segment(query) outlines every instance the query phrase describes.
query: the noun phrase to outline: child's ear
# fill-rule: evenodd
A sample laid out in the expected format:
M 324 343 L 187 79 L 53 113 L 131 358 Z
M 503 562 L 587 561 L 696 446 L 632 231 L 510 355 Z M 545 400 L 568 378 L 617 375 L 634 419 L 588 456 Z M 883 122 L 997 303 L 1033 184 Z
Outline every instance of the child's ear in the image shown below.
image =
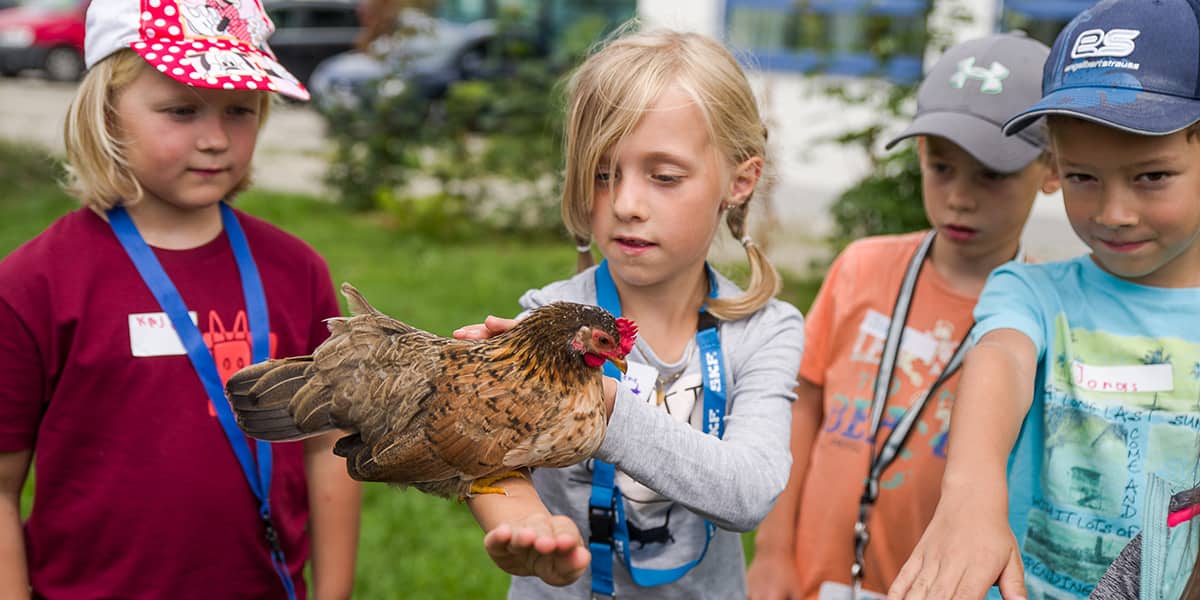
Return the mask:
M 762 157 L 754 156 L 736 166 L 730 184 L 729 206 L 736 206 L 745 202 L 754 191 L 758 182 L 761 177 L 764 164 Z
M 1045 170 L 1040 188 L 1043 193 L 1048 195 L 1057 192 L 1061 187 L 1061 181 L 1056 162 L 1052 156 L 1048 156 L 1043 159 L 1038 160 L 1044 160 Z

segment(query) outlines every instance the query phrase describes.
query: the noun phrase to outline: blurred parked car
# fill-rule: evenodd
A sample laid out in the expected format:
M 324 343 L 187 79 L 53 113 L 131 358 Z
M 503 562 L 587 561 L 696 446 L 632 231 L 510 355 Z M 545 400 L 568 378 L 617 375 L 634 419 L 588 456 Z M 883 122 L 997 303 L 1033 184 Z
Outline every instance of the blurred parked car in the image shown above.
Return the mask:
M 73 81 L 79 79 L 84 71 L 83 51 L 85 16 L 89 0 L 27 0 L 16 7 L 0 10 L 0 74 L 13 75 L 24 69 L 42 69 L 50 79 L 61 81 Z
M 332 57 L 320 64 L 313 73 L 308 86 L 319 109 L 327 112 L 333 109 L 356 109 L 368 94 L 377 93 L 386 96 L 396 96 L 410 89 L 421 98 L 434 101 L 444 97 L 451 84 L 462 80 L 495 78 L 509 71 L 511 63 L 502 48 L 515 43 L 526 50 L 529 56 L 544 56 L 544 46 L 531 39 L 517 39 L 510 33 L 500 34 L 495 21 L 486 19 L 462 23 L 410 13 L 405 16 L 404 33 L 376 41 L 370 53 L 354 51 Z
M 280 63 L 303 83 L 307 84 L 316 66 L 327 58 L 351 50 L 361 29 L 355 0 L 268 0 L 263 3 L 277 30 L 267 41 Z

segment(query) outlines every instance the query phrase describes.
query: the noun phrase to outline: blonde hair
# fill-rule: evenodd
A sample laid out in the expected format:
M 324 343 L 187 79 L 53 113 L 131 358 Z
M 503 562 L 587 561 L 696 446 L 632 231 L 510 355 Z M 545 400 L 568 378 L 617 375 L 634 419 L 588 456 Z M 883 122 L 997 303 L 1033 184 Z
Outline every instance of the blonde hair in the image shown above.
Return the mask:
M 688 94 L 704 116 L 708 134 L 719 154 L 731 167 L 766 154 L 767 133 L 747 78 L 731 53 L 713 38 L 693 33 L 659 30 L 621 35 L 590 56 L 568 81 L 568 113 L 565 144 L 566 158 L 562 210 L 564 224 L 575 237 L 580 254 L 579 270 L 591 266 L 590 241 L 591 212 L 595 194 L 595 177 L 601 158 L 631 133 L 647 110 L 668 87 L 678 86 Z M 743 203 L 728 208 L 725 217 L 730 233 L 745 246 L 751 274 L 748 288 L 741 296 L 709 300 L 707 310 L 720 319 L 735 320 L 750 315 L 766 304 L 779 291 L 780 277 L 763 252 L 746 234 L 746 221 L 752 192 Z
M 131 171 L 125 153 L 126 140 L 121 139 L 115 105 L 117 95 L 151 66 L 131 49 L 122 49 L 95 64 L 85 76 L 68 110 L 64 126 L 64 141 L 67 159 L 65 189 L 85 206 L 101 212 L 119 203 L 130 205 L 142 200 L 144 190 Z M 262 92 L 258 114 L 260 125 L 266 120 L 272 96 Z M 248 175 L 229 192 L 229 200 L 249 186 L 251 179 Z

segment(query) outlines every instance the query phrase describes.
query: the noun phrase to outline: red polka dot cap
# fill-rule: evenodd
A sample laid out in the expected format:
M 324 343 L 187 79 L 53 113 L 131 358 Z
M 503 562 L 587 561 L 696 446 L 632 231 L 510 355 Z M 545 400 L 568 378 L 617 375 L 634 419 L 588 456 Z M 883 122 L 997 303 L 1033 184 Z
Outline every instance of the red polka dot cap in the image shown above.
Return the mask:
M 186 85 L 207 88 L 257 90 L 276 92 L 297 100 L 309 100 L 309 93 L 275 58 L 266 41 L 274 29 L 259 0 L 93 0 L 86 13 L 85 60 L 88 68 L 121 48 L 131 48 L 159 71 Z

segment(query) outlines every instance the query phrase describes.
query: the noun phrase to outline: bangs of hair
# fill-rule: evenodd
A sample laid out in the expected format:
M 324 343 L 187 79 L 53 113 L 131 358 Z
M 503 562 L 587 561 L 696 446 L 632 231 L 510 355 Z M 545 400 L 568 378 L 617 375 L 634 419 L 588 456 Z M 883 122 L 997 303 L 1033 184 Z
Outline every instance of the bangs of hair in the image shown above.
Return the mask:
M 85 206 L 101 212 L 119 203 L 130 205 L 142 200 L 144 190 L 131 171 L 125 152 L 128 142 L 121 137 L 115 105 L 118 95 L 140 75 L 154 70 L 147 62 L 130 49 L 121 49 L 96 64 L 85 75 L 68 110 L 64 125 L 64 143 L 67 161 L 64 188 Z M 266 122 L 272 100 L 271 94 L 259 92 L 259 126 Z M 249 174 L 230 191 L 229 199 L 250 185 Z

